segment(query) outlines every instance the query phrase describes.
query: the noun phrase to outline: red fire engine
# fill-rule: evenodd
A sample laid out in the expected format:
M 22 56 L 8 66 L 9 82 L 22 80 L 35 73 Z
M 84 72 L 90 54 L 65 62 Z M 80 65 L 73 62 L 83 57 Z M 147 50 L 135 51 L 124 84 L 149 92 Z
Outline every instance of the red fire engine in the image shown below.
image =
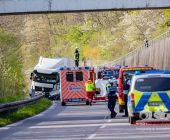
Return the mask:
M 151 67 L 147 65 L 143 66 L 145 67 L 131 67 L 125 66 L 125 67 L 120 69 L 118 82 L 118 86 L 120 93 L 118 96 L 119 104 L 119 112 L 123 112 L 124 110 L 124 103 L 125 105 L 124 100 L 123 87 L 124 77 L 123 75 L 124 73 L 128 73 L 128 77 L 131 79 L 134 74 L 136 70 L 142 70 L 140 71 L 145 70 L 153 70 L 153 67 Z
M 122 66 L 116 65 L 113 66 L 109 68 L 104 68 L 106 67 L 100 68 L 98 70 L 98 80 L 95 81 L 96 87 L 96 96 L 95 100 L 101 101 L 105 101 L 106 89 L 106 84 L 108 83 L 108 79 L 113 78 L 115 78 L 118 84 L 119 71 L 121 67 Z

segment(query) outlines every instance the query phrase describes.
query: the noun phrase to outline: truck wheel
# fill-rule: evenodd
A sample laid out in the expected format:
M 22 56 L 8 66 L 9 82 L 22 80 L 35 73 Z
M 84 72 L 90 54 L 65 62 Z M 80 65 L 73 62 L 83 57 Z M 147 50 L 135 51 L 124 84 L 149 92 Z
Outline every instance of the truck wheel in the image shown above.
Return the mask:
M 61 102 L 61 105 L 64 106 L 67 104 L 65 102 Z
M 131 124 L 136 124 L 136 118 L 134 117 L 129 116 L 130 125 Z
M 89 101 L 86 101 L 86 105 L 89 105 Z
M 123 113 L 124 111 L 123 106 L 119 105 L 119 113 Z

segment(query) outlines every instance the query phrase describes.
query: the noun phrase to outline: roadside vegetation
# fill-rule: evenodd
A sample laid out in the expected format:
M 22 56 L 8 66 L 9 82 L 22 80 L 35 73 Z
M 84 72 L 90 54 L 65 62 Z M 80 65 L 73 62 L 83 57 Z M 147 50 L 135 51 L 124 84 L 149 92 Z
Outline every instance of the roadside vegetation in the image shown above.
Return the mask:
M 3 104 L 17 101 L 26 99 L 27 98 L 21 97 L 13 96 L 15 97 L 9 96 L 4 96 L 6 97 L 1 97 L 0 100 L 0 104 Z
M 29 105 L 20 109 L 15 113 L 7 115 L 0 115 L 0 126 L 5 126 L 5 125 L 13 123 L 26 118 L 29 117 L 33 116 L 41 112 L 46 109 L 51 105 L 51 101 L 47 99 L 46 100 L 45 98 L 41 100 L 35 104 L 31 105 Z
M 28 89 L 31 83 L 29 79 L 30 71 L 31 73 L 33 68 L 38 62 L 40 56 L 45 57 L 73 57 L 75 49 L 75 47 L 79 47 L 80 55 L 80 61 L 89 60 L 94 64 L 112 61 L 131 51 L 132 51 L 143 44 L 145 39 L 150 40 L 169 30 L 170 22 L 170 9 L 165 10 L 150 10 L 128 11 L 116 11 L 94 12 L 66 13 L 44 14 L 18 15 L 13 15 L 1 16 L 0 25 L 0 67 L 1 65 L 0 74 L 0 98 L 7 96 L 18 98 L 28 98 Z M 8 102 L 4 97 L 3 99 Z
M 11 99 L 15 99 L 14 100 L 18 98 L 26 98 L 27 93 L 28 94 L 27 90 L 27 86 L 25 80 L 25 75 L 23 72 L 23 62 L 22 60 L 23 56 L 20 43 L 19 42 L 18 37 L 13 34 L 9 32 L 7 32 L 3 29 L 0 29 L 0 98 L 1 102 L 5 103 L 6 100 L 8 103 L 8 99 L 14 101 Z M 3 98 L 1 98 L 6 96 L 10 96 L 12 97 Z M 1 100 L 5 99 L 4 100 L 4 101 Z

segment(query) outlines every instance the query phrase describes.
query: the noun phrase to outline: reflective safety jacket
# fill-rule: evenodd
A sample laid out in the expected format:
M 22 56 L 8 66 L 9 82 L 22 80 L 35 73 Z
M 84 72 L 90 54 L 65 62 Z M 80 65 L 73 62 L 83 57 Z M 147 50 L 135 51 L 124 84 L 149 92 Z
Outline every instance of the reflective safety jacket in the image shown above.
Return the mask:
M 110 85 L 112 84 L 108 83 L 106 85 L 106 91 L 108 91 L 108 87 L 112 86 Z
M 86 91 L 91 91 L 92 92 L 94 88 L 94 85 L 91 80 L 89 80 L 85 83 Z

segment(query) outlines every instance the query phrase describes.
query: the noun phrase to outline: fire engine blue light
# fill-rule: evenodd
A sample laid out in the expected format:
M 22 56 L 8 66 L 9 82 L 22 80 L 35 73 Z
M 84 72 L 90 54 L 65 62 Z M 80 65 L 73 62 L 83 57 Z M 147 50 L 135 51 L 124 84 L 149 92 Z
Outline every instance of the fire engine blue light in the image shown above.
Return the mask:
M 118 67 L 121 68 L 121 66 Z
M 140 75 L 141 73 L 141 71 L 135 71 L 136 76 L 137 75 Z
M 170 73 L 169 70 L 164 70 L 165 75 L 166 74 L 169 74 Z
M 60 70 L 64 70 L 62 66 L 60 69 Z
M 148 67 L 148 65 L 145 65 L 145 67 Z
M 86 66 L 85 69 L 89 69 L 90 68 Z
M 129 66 L 124 66 L 127 68 Z
M 106 69 L 106 67 L 103 67 L 103 69 Z

